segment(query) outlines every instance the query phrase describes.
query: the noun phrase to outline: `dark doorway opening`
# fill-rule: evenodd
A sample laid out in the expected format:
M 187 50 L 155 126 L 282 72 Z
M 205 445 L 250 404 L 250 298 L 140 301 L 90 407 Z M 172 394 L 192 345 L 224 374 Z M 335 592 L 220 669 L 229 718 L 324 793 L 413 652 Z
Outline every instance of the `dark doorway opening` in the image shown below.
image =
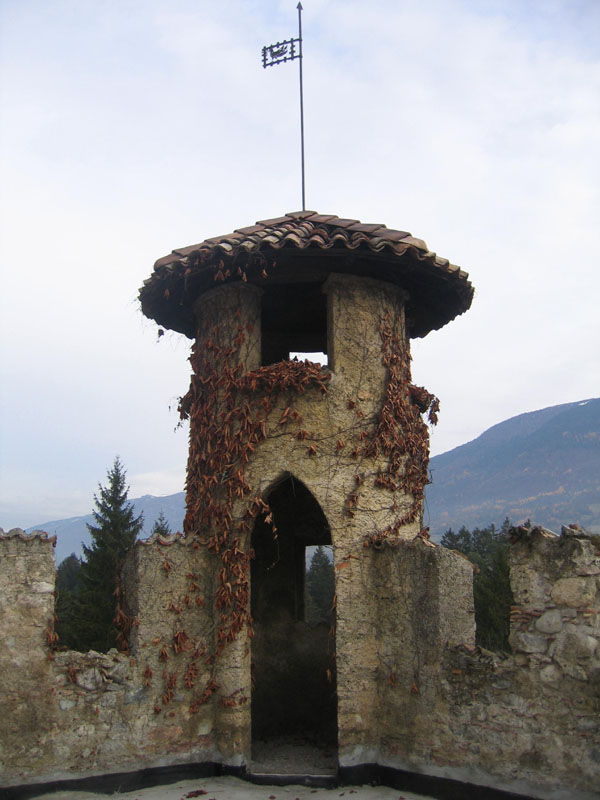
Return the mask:
M 333 567 L 330 562 L 331 538 L 329 527 L 321 507 L 306 486 L 291 476 L 287 476 L 273 488 L 267 498 L 272 514 L 273 525 L 263 516 L 257 519 L 252 536 L 252 545 L 255 555 L 251 571 L 251 605 L 255 633 L 252 643 L 252 738 L 253 762 L 269 760 L 269 756 L 277 760 L 276 751 L 286 745 L 286 760 L 294 762 L 294 751 L 302 764 L 288 763 L 289 768 L 308 774 L 312 768 L 324 771 L 326 761 L 337 767 L 337 704 L 335 658 L 335 612 L 331 609 L 328 614 L 312 614 L 314 601 L 307 591 L 307 571 L 318 547 L 319 584 L 327 583 L 327 568 L 324 557 L 329 561 L 331 582 L 321 593 L 329 591 L 333 598 Z M 280 762 L 269 771 L 289 771 Z M 319 763 L 306 764 L 307 752 Z M 315 584 L 314 575 L 309 575 L 309 586 Z

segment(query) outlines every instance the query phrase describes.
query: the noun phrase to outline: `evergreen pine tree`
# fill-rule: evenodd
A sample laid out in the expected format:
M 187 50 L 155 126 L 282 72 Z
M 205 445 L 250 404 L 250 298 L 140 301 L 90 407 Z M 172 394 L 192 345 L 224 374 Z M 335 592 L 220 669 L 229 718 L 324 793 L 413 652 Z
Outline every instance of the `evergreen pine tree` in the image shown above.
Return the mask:
M 453 528 L 448 529 L 441 539 L 441 545 L 449 549 L 454 549 L 466 555 L 474 549 L 474 546 L 472 536 L 469 530 L 462 526 L 457 534 L 451 529 Z
M 117 601 L 115 594 L 120 569 L 126 554 L 133 545 L 143 525 L 143 515 L 135 517 L 132 504 L 127 502 L 128 488 L 125 481 L 126 473 L 118 457 L 116 457 L 112 469 L 107 472 L 108 483 L 105 487 L 99 484 L 99 494 L 94 496 L 96 508 L 93 514 L 96 525 L 87 525 L 93 541 L 90 548 L 84 545 L 84 560 L 81 567 L 81 591 L 76 603 L 77 615 L 78 649 L 91 649 L 104 652 L 117 645 L 117 629 L 114 624 Z
M 167 536 L 171 535 L 171 530 L 167 520 L 162 510 L 161 510 L 159 515 L 155 521 L 151 531 L 151 535 Z
M 463 526 L 457 535 L 450 528 L 442 537 L 441 544 L 446 547 L 457 550 L 465 555 L 479 569 L 474 578 L 473 583 L 477 644 L 492 650 L 510 650 L 508 638 L 510 630 L 510 606 L 514 602 L 510 585 L 508 558 L 508 531 L 511 523 L 507 518 L 499 531 L 492 524 L 489 528 L 475 529 L 472 533 Z
M 77 599 L 79 595 L 81 586 L 81 560 L 73 553 L 60 563 L 57 570 L 56 585 L 56 599 L 55 608 L 57 619 L 55 630 L 59 637 L 59 646 L 71 649 L 78 649 L 78 638 L 76 608 Z
M 314 552 L 306 578 L 307 622 L 314 624 L 324 622 L 331 623 L 332 614 L 331 609 L 334 592 L 334 569 L 323 546 L 319 545 Z

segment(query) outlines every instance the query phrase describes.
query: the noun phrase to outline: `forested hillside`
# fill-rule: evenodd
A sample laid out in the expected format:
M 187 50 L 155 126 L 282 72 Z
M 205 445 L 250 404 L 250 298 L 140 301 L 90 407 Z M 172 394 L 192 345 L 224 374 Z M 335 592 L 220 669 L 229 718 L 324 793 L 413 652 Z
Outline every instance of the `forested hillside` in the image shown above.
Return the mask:
M 600 531 L 600 397 L 575 403 L 560 405 L 520 415 L 493 426 L 475 440 L 431 459 L 430 465 L 431 483 L 427 488 L 426 522 L 436 538 L 450 527 L 483 527 L 491 523 L 499 527 L 507 516 L 515 523 L 529 518 L 534 522 L 559 531 L 562 524 L 575 522 L 593 531 Z

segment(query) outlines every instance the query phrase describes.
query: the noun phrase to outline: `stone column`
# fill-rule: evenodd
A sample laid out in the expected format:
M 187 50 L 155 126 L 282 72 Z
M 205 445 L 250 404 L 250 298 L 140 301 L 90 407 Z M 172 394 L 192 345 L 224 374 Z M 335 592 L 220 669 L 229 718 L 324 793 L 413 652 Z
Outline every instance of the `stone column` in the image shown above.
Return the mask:
M 0 696 L 2 700 L 2 713 L 0 717 L 0 783 L 10 780 L 21 782 L 31 772 L 52 769 L 52 746 L 49 734 L 56 725 L 58 708 L 53 681 L 52 664 L 48 657 L 48 638 L 54 630 L 54 594 L 56 573 L 53 549 L 54 539 L 40 532 L 27 535 L 20 529 L 14 529 L 6 536 L 0 527 Z
M 201 348 L 211 341 L 219 346 L 223 350 L 236 346 L 236 340 L 241 337 L 237 359 L 248 371 L 259 367 L 261 362 L 261 289 L 242 282 L 237 282 L 220 286 L 200 296 L 194 304 L 194 310 L 197 322 L 197 343 Z
M 394 333 L 398 334 L 406 348 L 408 344 L 405 329 L 404 304 L 407 295 L 403 290 L 389 283 L 369 278 L 332 273 L 324 285 L 328 300 L 328 349 L 329 365 L 333 371 L 353 386 L 369 384 L 369 394 L 383 396 L 387 372 L 382 360 L 382 341 L 380 333 L 380 324 L 387 319 Z
M 369 553 L 363 546 L 364 536 L 391 523 L 395 517 L 389 508 L 394 500 L 372 484 L 378 466 L 376 461 L 360 456 L 353 458 L 350 451 L 362 444 L 361 436 L 372 436 L 384 403 L 389 373 L 384 360 L 383 325 L 396 339 L 397 357 L 404 355 L 408 348 L 404 315 L 405 292 L 393 285 L 369 278 L 349 275 L 331 274 L 324 287 L 328 300 L 328 356 L 333 375 L 329 401 L 346 445 L 341 454 L 336 469 L 336 480 L 341 490 L 338 515 L 331 515 L 332 533 L 336 549 L 338 712 L 339 757 L 342 767 L 376 760 L 379 746 L 378 717 L 378 686 L 380 666 L 378 658 L 377 625 L 378 608 Z M 359 485 L 358 502 L 351 518 L 344 513 L 347 495 Z M 357 484 L 354 475 L 360 473 L 367 476 L 363 485 Z
M 220 377 L 225 369 L 235 370 L 235 378 L 261 365 L 261 289 L 240 282 L 221 286 L 199 297 L 194 306 L 197 322 L 197 350 L 206 360 L 208 372 Z M 249 761 L 251 740 L 249 636 L 243 629 L 215 660 L 215 677 L 219 687 L 215 701 L 215 738 L 218 750 L 224 762 L 231 765 L 241 765 Z M 206 552 L 205 556 L 208 569 L 218 571 L 221 565 L 220 556 Z M 215 627 L 218 630 L 221 611 L 214 606 L 213 611 Z M 223 399 L 219 390 L 217 404 Z

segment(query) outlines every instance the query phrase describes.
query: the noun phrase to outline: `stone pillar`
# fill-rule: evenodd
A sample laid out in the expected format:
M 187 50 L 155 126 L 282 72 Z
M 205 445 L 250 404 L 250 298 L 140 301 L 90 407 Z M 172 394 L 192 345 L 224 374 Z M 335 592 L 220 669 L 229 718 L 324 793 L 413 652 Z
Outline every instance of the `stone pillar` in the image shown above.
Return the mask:
M 261 364 L 261 290 L 245 283 L 232 283 L 217 288 L 199 297 L 194 308 L 197 321 L 197 351 L 206 361 L 208 375 L 219 376 L 224 369 L 232 370 L 231 377 L 240 377 L 246 372 L 258 368 Z M 226 645 L 215 661 L 215 676 L 218 686 L 215 713 L 216 746 L 224 762 L 236 766 L 249 761 L 251 742 L 250 705 L 250 674 L 249 637 L 244 628 L 230 644 Z M 220 556 L 206 552 L 206 566 L 216 574 L 221 567 Z M 214 606 L 213 611 L 215 627 L 218 630 L 221 611 Z M 217 404 L 223 400 L 219 391 Z M 195 434 L 191 429 L 190 438 Z
M 262 290 L 249 284 L 238 282 L 220 286 L 200 296 L 195 303 L 194 310 L 197 322 L 197 347 L 202 351 L 206 350 L 208 342 L 218 346 L 222 352 L 230 348 L 238 349 L 234 359 L 241 363 L 246 370 L 256 369 L 261 363 L 261 300 Z
M 379 664 L 376 632 L 378 608 L 369 553 L 363 546 L 364 537 L 374 531 L 383 529 L 395 519 L 391 507 L 395 497 L 372 484 L 380 462 L 361 455 L 361 436 L 371 437 L 378 422 L 385 399 L 389 373 L 383 357 L 385 348 L 382 325 L 396 338 L 394 357 L 399 359 L 406 355 L 409 345 L 405 330 L 404 307 L 406 294 L 396 286 L 377 280 L 349 275 L 331 274 L 324 287 L 328 300 L 328 347 L 329 365 L 334 374 L 329 399 L 332 417 L 339 421 L 341 437 L 346 445 L 341 451 L 335 471 L 335 480 L 340 483 L 340 514 L 331 514 L 332 536 L 336 549 L 338 710 L 339 757 L 341 764 L 345 766 L 377 760 L 378 696 Z M 359 486 L 357 503 L 351 518 L 343 512 L 349 494 Z M 364 478 L 364 485 L 356 481 L 355 474 Z
M 3 775 L 26 777 L 34 764 L 45 763 L 51 756 L 51 746 L 45 738 L 53 723 L 56 710 L 56 699 L 53 694 L 52 663 L 49 659 L 48 641 L 54 630 L 54 594 L 56 574 L 53 547 L 55 539 L 39 532 L 28 535 L 16 528 L 5 536 L 0 528 L 0 696 L 2 700 L 2 713 L 0 717 L 0 783 L 4 784 Z
M 404 306 L 406 293 L 394 285 L 373 279 L 332 273 L 324 285 L 328 300 L 328 349 L 329 365 L 334 372 L 342 376 L 348 384 L 361 385 L 370 384 L 369 394 L 382 398 L 387 372 L 382 360 L 382 342 L 379 327 L 386 317 L 394 333 L 400 337 L 405 347 L 409 347 L 405 329 Z
M 380 550 L 370 550 L 375 599 L 378 671 L 378 703 L 377 724 L 372 733 L 384 758 L 393 758 L 399 766 L 411 768 L 420 763 L 436 742 L 439 709 L 442 692 L 442 665 L 446 648 L 464 644 L 474 650 L 475 630 L 471 564 L 454 552 L 417 537 L 412 541 L 384 542 Z

